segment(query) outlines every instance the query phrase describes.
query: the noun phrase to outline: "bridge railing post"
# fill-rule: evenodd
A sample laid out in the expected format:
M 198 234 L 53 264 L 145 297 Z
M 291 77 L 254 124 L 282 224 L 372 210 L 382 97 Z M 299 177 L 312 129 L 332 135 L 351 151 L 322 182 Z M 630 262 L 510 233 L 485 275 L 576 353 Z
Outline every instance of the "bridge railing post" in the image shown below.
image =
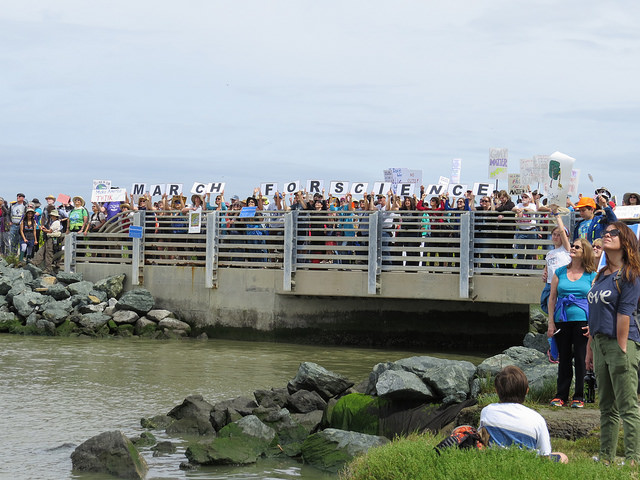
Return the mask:
M 64 271 L 67 273 L 71 273 L 75 272 L 76 260 L 76 233 L 66 233 L 64 240 Z
M 140 279 L 141 275 L 140 271 L 143 264 L 142 256 L 142 249 L 143 243 L 141 238 L 132 238 L 132 262 L 131 269 L 132 275 L 131 277 L 132 285 L 141 285 Z M 145 213 L 144 211 L 138 211 L 133 214 L 132 226 L 143 226 L 143 238 L 144 236 L 144 227 L 146 222 L 144 217 Z
M 378 293 L 378 279 L 381 269 L 381 251 L 380 247 L 381 243 L 381 233 L 379 220 L 380 214 L 376 211 L 368 217 L 368 261 L 367 265 L 368 271 L 368 294 L 373 295 Z
M 295 284 L 293 280 L 293 275 L 295 271 L 296 260 L 297 224 L 297 210 L 287 212 L 284 216 L 284 237 L 283 274 L 283 291 L 292 291 Z
M 220 215 L 220 211 L 213 211 L 215 212 L 208 213 L 206 217 L 207 222 L 206 231 L 206 252 L 205 275 L 205 284 L 206 288 L 217 288 L 218 254 Z
M 471 212 L 466 212 L 460 216 L 460 261 L 459 284 L 460 290 L 459 294 L 460 298 L 470 298 L 470 280 L 473 274 L 472 267 L 474 254 L 473 249 L 473 217 Z

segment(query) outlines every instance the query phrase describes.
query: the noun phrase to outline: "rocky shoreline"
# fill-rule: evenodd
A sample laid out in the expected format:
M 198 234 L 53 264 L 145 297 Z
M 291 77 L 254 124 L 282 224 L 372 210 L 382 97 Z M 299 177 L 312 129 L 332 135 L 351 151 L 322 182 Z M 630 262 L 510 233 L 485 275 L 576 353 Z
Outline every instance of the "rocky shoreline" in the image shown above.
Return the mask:
M 191 333 L 191 326 L 177 318 L 171 311 L 155 308 L 155 299 L 147 289 L 139 289 L 123 292 L 125 274 L 112 276 L 95 283 L 83 280 L 82 274 L 61 272 L 54 276 L 45 274 L 38 267 L 28 264 L 23 268 L 10 267 L 4 260 L 0 258 L 0 333 L 70 336 L 105 337 L 112 336 L 125 337 L 138 336 L 144 338 L 177 338 L 188 337 Z
M 127 439 L 119 432 L 106 432 L 90 439 L 75 450 L 72 456 L 73 468 L 80 471 L 101 471 L 128 478 L 144 478 L 146 464 L 140 452 L 154 455 L 175 454 L 178 445 L 187 444 L 182 460 L 178 460 L 180 469 L 191 470 L 205 466 L 250 464 L 267 457 L 288 457 L 328 472 L 336 472 L 352 459 L 374 446 L 385 444 L 398 435 L 427 431 L 444 433 L 457 424 L 478 424 L 480 408 L 475 403 L 481 384 L 507 365 L 519 365 L 527 374 L 534 389 L 556 379 L 557 366 L 548 362 L 546 354 L 525 346 L 516 346 L 486 360 L 476 367 L 470 362 L 418 356 L 375 365 L 366 379 L 358 384 L 317 364 L 304 361 L 294 377 L 283 387 L 254 391 L 252 397 L 239 397 L 211 404 L 202 395 L 192 395 L 166 413 L 140 419 L 145 432 L 135 438 Z M 549 411 L 550 434 L 555 437 L 574 439 L 591 434 L 598 425 L 598 414 L 585 421 L 585 416 L 571 420 L 564 411 L 562 418 Z M 175 440 L 156 442 L 153 431 Z M 115 451 L 118 462 L 106 454 Z M 113 445 L 115 438 L 119 446 L 116 450 Z

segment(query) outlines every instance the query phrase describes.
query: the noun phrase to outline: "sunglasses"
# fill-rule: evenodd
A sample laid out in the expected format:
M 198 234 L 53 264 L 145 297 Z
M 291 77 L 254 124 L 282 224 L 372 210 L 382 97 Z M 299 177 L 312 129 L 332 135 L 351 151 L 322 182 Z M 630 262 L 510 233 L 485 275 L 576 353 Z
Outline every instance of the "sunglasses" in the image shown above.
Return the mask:
M 611 237 L 618 237 L 620 234 L 620 230 L 616 229 L 612 229 L 604 232 L 603 236 L 609 235 Z
M 596 249 L 601 250 L 602 248 L 602 246 L 598 245 L 594 245 L 591 247 L 595 250 Z
M 583 248 L 579 245 L 571 245 L 570 248 L 573 249 L 579 250 Z

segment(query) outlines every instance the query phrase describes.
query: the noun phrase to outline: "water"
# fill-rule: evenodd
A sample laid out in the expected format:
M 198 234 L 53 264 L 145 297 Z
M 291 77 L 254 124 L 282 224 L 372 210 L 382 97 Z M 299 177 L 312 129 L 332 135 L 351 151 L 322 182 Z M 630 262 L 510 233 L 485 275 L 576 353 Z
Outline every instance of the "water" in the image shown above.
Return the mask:
M 296 373 L 301 361 L 311 361 L 344 375 L 357 383 L 365 378 L 375 363 L 426 353 L 416 352 L 227 341 L 153 341 L 126 339 L 89 339 L 0 335 L 0 475 L 0 479 L 95 479 L 113 478 L 99 475 L 72 473 L 70 456 L 76 446 L 94 435 L 107 431 L 120 430 L 128 436 L 139 435 L 143 430 L 140 426 L 140 418 L 166 413 L 188 395 L 200 394 L 211 403 L 241 395 L 252 396 L 253 391 L 260 388 L 283 387 Z M 158 440 L 170 440 L 178 444 L 178 453 L 155 458 L 147 448 L 142 452 L 150 468 L 146 479 L 293 479 L 316 480 L 337 478 L 291 460 L 264 460 L 255 465 L 242 467 L 209 467 L 185 473 L 177 467 L 185 460 L 184 451 L 186 444 L 153 430 Z M 482 360 L 478 357 L 466 357 L 475 363 Z

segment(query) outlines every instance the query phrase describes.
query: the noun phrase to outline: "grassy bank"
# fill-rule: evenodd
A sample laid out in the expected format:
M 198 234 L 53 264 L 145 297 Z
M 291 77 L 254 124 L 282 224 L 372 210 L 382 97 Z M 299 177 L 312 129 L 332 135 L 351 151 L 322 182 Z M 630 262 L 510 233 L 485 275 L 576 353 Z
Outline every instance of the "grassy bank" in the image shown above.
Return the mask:
M 340 475 L 341 480 L 467 480 L 471 478 L 484 479 L 525 480 L 556 479 L 560 480 L 573 479 L 639 479 L 638 469 L 622 466 L 607 467 L 583 456 L 575 456 L 568 452 L 571 461 L 567 464 L 554 463 L 543 457 L 539 457 L 533 452 L 516 449 L 506 449 L 462 450 L 450 448 L 438 456 L 433 447 L 439 442 L 440 438 L 429 435 L 413 435 L 406 438 L 398 439 L 387 445 L 372 449 L 364 456 L 356 458 Z M 554 449 L 560 450 L 568 444 L 577 442 L 567 442 L 557 446 L 553 441 Z

